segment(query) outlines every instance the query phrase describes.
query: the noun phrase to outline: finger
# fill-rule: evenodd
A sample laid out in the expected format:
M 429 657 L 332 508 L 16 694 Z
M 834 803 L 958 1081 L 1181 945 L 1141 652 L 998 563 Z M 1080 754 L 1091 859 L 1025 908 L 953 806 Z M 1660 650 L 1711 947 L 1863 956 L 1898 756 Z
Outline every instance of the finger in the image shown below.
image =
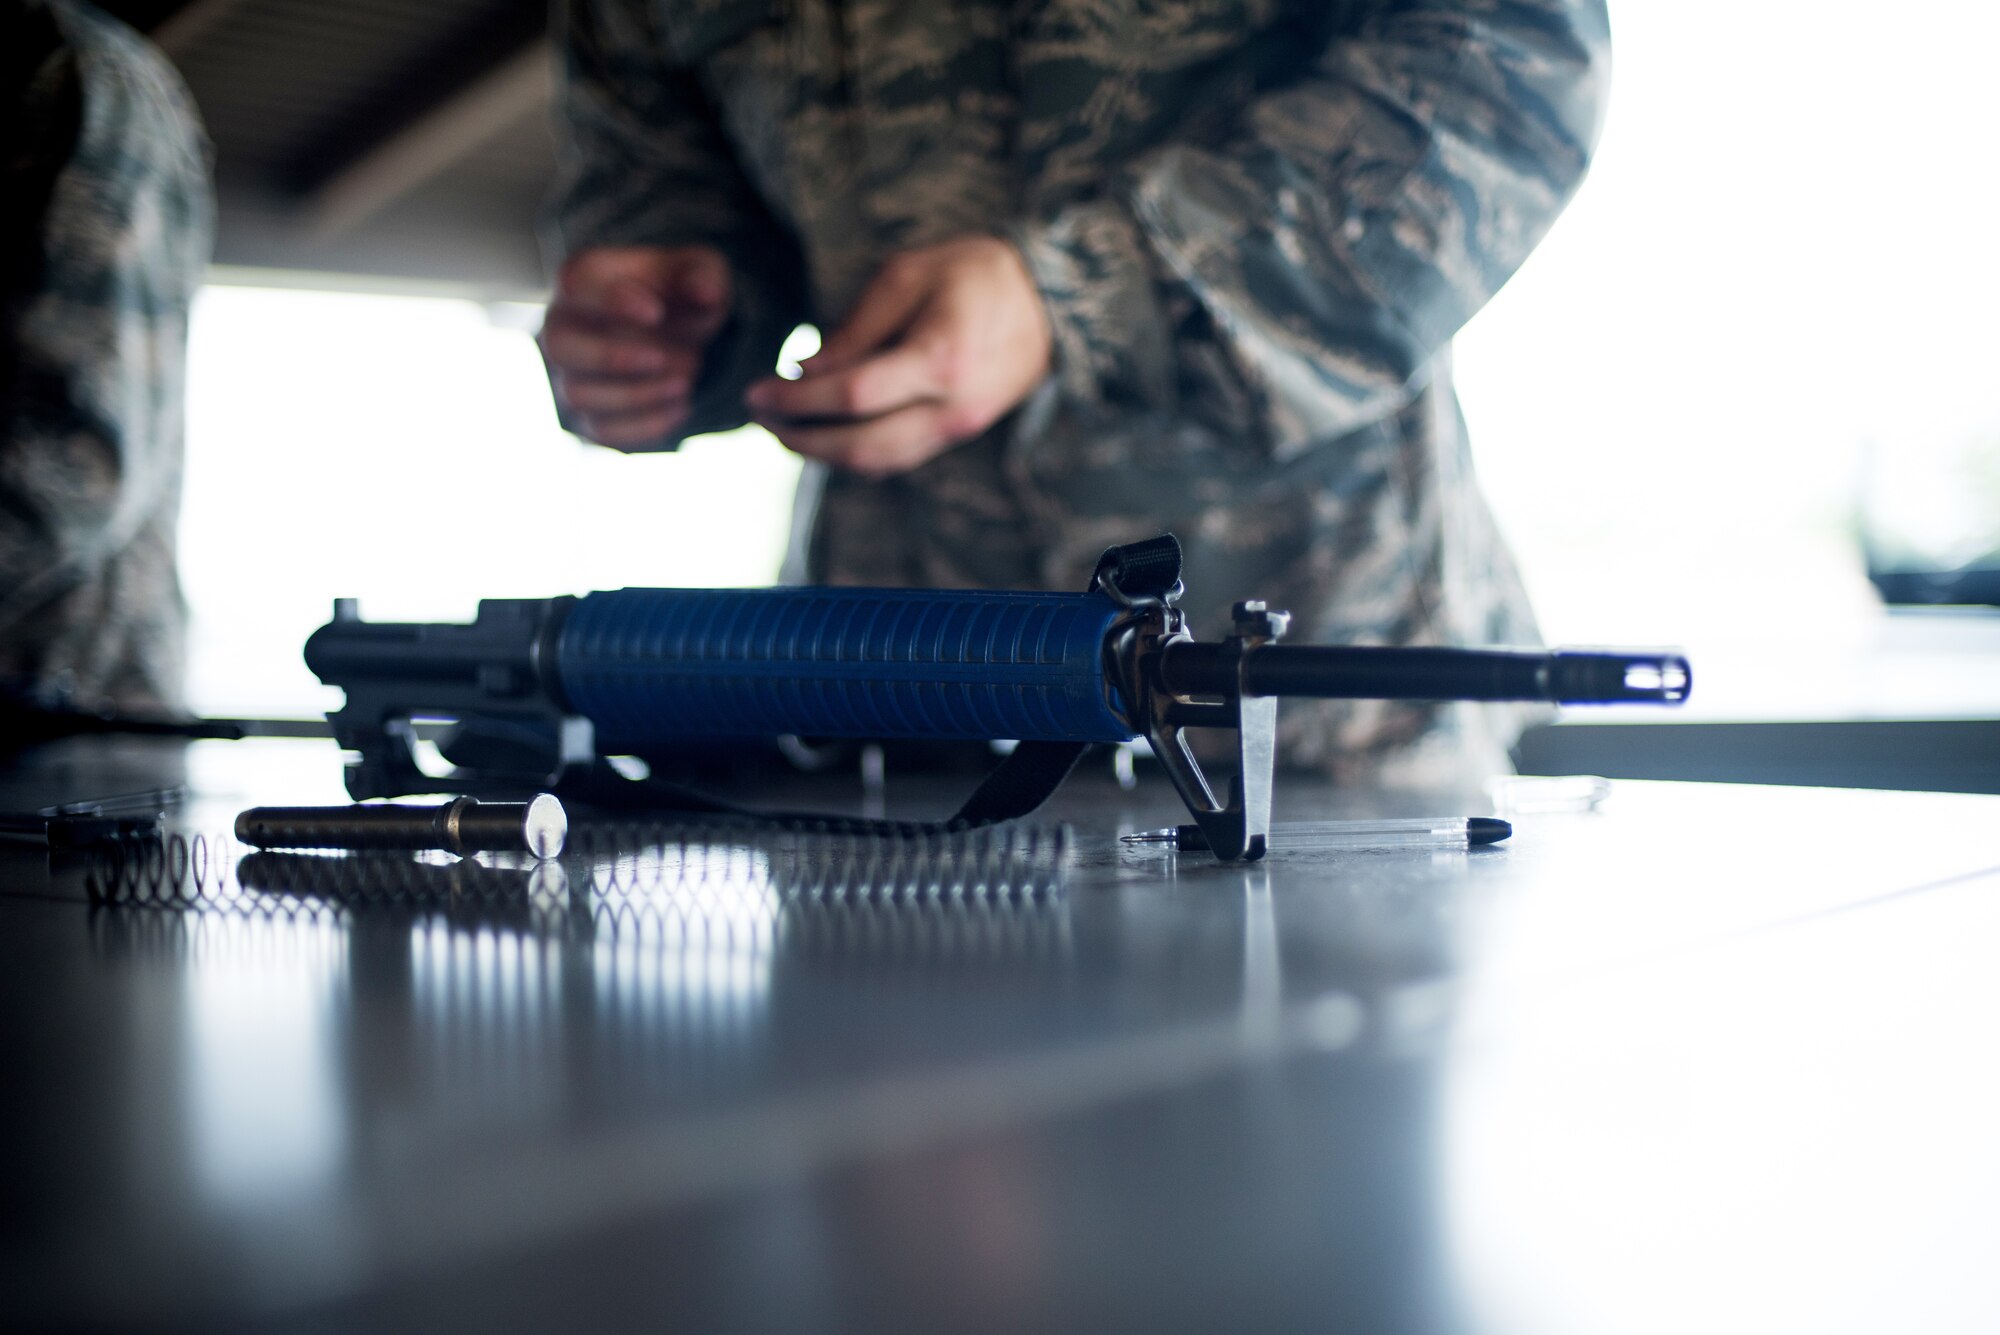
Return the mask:
M 694 248 L 681 253 L 676 278 L 676 296 L 694 305 L 711 306 L 726 304 L 730 296 L 730 274 L 728 262 L 721 252 L 706 248 Z
M 576 375 L 559 371 L 555 377 L 556 394 L 571 412 L 581 414 L 617 414 L 658 409 L 685 402 L 691 389 L 691 378 L 683 374 L 637 378 Z
M 932 292 L 927 272 L 905 256 L 892 257 L 864 291 L 845 320 L 826 337 L 819 352 L 801 363 L 802 372 L 809 377 L 845 370 L 906 329 Z
M 731 280 L 728 260 L 720 251 L 708 246 L 655 247 L 651 246 L 622 247 L 608 246 L 581 250 L 564 264 L 557 274 L 557 303 L 588 315 L 621 319 L 644 325 L 671 325 L 676 336 L 700 342 L 712 336 L 726 319 L 731 299 Z
M 945 410 L 936 404 L 925 403 L 906 407 L 877 418 L 851 424 L 809 426 L 780 420 L 760 422 L 787 447 L 802 455 L 866 476 L 880 477 L 906 471 L 934 457 L 955 442 L 944 432 Z
M 579 433 L 596 442 L 614 448 L 628 449 L 664 443 L 687 418 L 686 406 L 674 406 L 636 413 L 612 415 L 584 415 L 579 422 Z
M 585 375 L 660 376 L 675 371 L 677 359 L 684 360 L 687 354 L 671 352 L 660 344 L 658 335 L 633 328 L 595 324 L 558 310 L 552 313 L 538 338 L 547 361 L 559 371 Z
M 745 400 L 754 411 L 782 417 L 877 417 L 918 402 L 942 399 L 947 389 L 937 371 L 937 360 L 928 345 L 901 344 L 845 370 L 793 380 L 770 377 L 750 387 Z
M 601 313 L 609 318 L 642 326 L 653 326 L 659 324 L 667 313 L 666 305 L 657 294 L 640 283 L 632 281 L 621 281 L 611 286 L 604 295 Z
M 565 393 L 572 389 L 588 392 L 601 383 L 612 382 L 628 385 L 663 381 L 675 383 L 683 392 L 691 386 L 700 370 L 702 359 L 700 353 L 678 345 L 663 345 L 654 337 L 638 338 L 628 333 L 599 331 L 586 328 L 583 334 L 604 338 L 621 345 L 627 344 L 659 351 L 658 369 L 629 371 L 625 370 L 597 370 L 561 361 L 549 350 L 546 338 L 543 345 L 558 392 Z M 578 345 L 566 336 L 557 343 L 557 351 L 574 352 Z
M 619 323 L 643 327 L 657 325 L 664 315 L 665 305 L 659 297 L 642 286 L 628 282 L 581 294 L 560 292 L 549 308 L 549 319 L 563 318 L 590 324 Z
M 572 255 L 559 269 L 556 280 L 557 302 L 575 305 L 593 313 L 610 314 L 609 307 L 619 293 L 635 289 L 660 300 L 671 275 L 672 253 L 653 247 L 604 247 L 591 247 Z
M 697 343 L 705 343 L 719 331 L 728 318 L 732 297 L 732 286 L 728 261 L 718 252 L 703 247 L 682 252 L 669 281 L 670 299 L 664 310 L 664 327 L 670 335 Z

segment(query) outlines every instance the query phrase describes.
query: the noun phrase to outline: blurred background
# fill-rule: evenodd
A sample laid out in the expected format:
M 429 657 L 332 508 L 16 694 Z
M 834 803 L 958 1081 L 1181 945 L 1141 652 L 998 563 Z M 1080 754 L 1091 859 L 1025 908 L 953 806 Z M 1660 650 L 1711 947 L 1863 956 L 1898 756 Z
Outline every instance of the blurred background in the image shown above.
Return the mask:
M 1909 0 L 1894 10 L 1847 0 L 1686 0 L 1673 6 L 1613 0 L 1617 80 L 1597 168 L 1545 247 L 1457 342 L 1460 382 L 1485 483 L 1520 554 L 1551 641 L 1683 644 L 1698 664 L 1693 721 L 2000 719 L 2000 613 L 1986 606 L 2000 577 L 2000 270 L 1990 138 L 2000 107 L 1986 64 L 2000 44 L 2000 10 L 1955 0 Z M 151 33 L 185 71 L 215 144 L 222 216 L 216 268 L 195 316 L 183 561 L 194 617 L 193 702 L 206 712 L 314 714 L 331 702 L 299 662 L 300 645 L 337 596 L 359 596 L 369 617 L 465 618 L 479 596 L 535 596 L 631 584 L 762 584 L 776 575 L 797 464 L 756 430 L 702 439 L 674 456 L 618 457 L 559 431 L 533 342 L 543 282 L 533 225 L 554 164 L 542 1 L 155 0 L 106 6 Z M 1892 610 L 1881 593 L 1960 605 Z

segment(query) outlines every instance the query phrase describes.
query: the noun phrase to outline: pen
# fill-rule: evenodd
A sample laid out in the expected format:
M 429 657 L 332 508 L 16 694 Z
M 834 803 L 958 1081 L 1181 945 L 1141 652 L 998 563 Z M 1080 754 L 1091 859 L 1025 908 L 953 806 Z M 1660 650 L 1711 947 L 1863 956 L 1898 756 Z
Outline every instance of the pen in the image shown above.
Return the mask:
M 1511 823 L 1491 817 L 1438 817 L 1426 818 L 1316 822 L 1274 825 L 1268 842 L 1272 850 L 1363 850 L 1423 848 L 1448 850 L 1495 843 L 1511 836 Z M 1165 844 L 1179 851 L 1206 851 L 1207 843 L 1198 825 L 1181 825 L 1120 836 L 1123 843 L 1136 845 Z

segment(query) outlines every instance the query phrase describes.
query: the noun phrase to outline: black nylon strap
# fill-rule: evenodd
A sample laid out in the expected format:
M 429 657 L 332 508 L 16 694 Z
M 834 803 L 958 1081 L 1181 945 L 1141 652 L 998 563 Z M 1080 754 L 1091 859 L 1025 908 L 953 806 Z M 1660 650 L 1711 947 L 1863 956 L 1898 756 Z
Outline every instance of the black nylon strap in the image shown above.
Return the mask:
M 627 780 L 601 761 L 584 777 L 558 785 L 557 796 L 600 806 L 627 808 L 634 806 L 767 823 L 808 826 L 833 833 L 916 835 L 974 829 L 1028 816 L 1047 801 L 1071 773 L 1090 743 L 1058 741 L 1023 741 L 987 777 L 951 818 L 942 822 L 907 822 L 786 812 L 758 812 L 722 802 L 661 779 Z M 1166 597 L 1180 583 L 1182 552 L 1176 537 L 1164 533 L 1152 540 L 1109 548 L 1100 559 L 1091 582 L 1091 592 L 1109 585 L 1127 600 Z
M 951 825 L 966 828 L 989 825 L 1028 815 L 1041 806 L 1067 778 L 1089 746 L 1085 743 L 1054 741 L 1024 741 L 992 771 L 952 818 Z

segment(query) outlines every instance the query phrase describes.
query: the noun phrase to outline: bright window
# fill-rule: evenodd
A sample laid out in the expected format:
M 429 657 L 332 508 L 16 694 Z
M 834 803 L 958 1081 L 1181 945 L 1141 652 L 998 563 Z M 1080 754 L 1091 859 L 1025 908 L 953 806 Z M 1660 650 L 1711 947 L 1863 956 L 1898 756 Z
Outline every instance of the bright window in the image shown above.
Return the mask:
M 1611 111 L 1596 170 L 1545 246 L 1459 340 L 1456 362 L 1482 475 L 1525 566 L 1547 636 L 1560 641 L 1685 643 L 1696 659 L 1696 710 L 1726 714 L 2000 711 L 2000 619 L 1886 616 L 1865 577 L 1861 530 L 1952 563 L 2000 548 L 2000 253 L 1994 230 L 2000 182 L 1992 168 L 2000 91 L 1988 68 L 2000 41 L 2000 8 L 1949 0 L 1880 4 L 1680 0 L 1613 4 L 1616 64 Z
M 197 304 L 190 360 L 189 458 L 181 542 L 183 575 L 193 613 L 190 692 L 198 710 L 309 715 L 339 701 L 304 668 L 300 648 L 338 596 L 358 596 L 369 619 L 468 620 L 480 597 L 533 597 L 646 584 L 740 585 L 771 582 L 783 553 L 798 463 L 768 436 L 755 430 L 704 438 L 671 455 L 628 456 L 580 443 L 558 429 L 538 354 L 528 333 L 540 315 L 533 307 L 486 307 L 463 300 L 210 286 Z

